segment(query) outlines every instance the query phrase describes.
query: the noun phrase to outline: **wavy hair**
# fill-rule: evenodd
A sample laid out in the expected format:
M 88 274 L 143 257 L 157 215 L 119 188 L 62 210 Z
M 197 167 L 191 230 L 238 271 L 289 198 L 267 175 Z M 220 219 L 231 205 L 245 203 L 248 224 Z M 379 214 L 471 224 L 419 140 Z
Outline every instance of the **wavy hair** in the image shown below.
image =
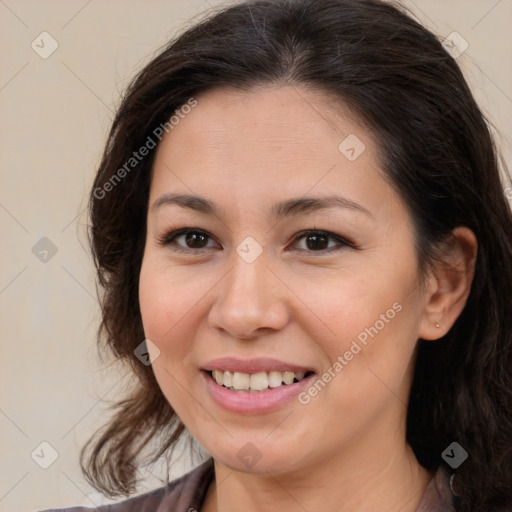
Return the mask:
M 146 233 L 146 217 L 154 151 L 136 162 L 129 159 L 178 108 L 202 93 L 216 88 L 229 87 L 248 92 L 257 85 L 274 84 L 308 86 L 336 97 L 350 107 L 374 133 L 379 144 L 379 158 L 385 176 L 403 198 L 413 219 L 419 268 L 423 273 L 436 259 L 436 250 L 455 227 L 466 226 L 475 233 L 479 245 L 473 284 L 465 308 L 450 331 L 439 341 L 420 340 L 407 417 L 407 439 L 422 466 L 434 471 L 443 463 L 441 453 L 455 440 L 469 453 L 469 457 L 455 472 L 460 512 L 487 512 L 512 502 L 512 214 L 499 173 L 499 158 L 487 120 L 479 108 L 456 62 L 444 49 L 439 39 L 398 6 L 377 0 L 248 0 L 215 10 L 176 37 L 145 66 L 127 88 L 112 125 L 90 197 L 90 239 L 100 285 L 102 316 L 99 339 L 115 358 L 127 364 L 136 377 L 126 397 L 118 403 L 111 420 L 88 441 L 81 454 L 81 466 L 88 481 L 108 496 L 130 495 L 136 488 L 138 467 L 169 452 L 185 429 L 159 388 L 150 366 L 143 365 L 133 355 L 144 336 L 138 300 L 138 284 Z M 130 161 L 134 166 L 114 183 L 114 176 Z M 144 450 L 150 450 L 146 460 L 139 456 Z

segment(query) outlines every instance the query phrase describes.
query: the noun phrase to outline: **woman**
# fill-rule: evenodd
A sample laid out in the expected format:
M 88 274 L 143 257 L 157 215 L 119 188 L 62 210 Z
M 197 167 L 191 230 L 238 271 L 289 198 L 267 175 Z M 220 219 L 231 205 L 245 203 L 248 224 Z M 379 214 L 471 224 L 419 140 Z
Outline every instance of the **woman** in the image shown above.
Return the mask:
M 499 175 L 496 151 L 485 121 L 457 65 L 436 37 L 391 4 L 375 0 L 257 0 L 228 7 L 186 31 L 146 66 L 130 86 L 115 119 L 91 195 L 91 238 L 100 284 L 104 287 L 102 332 L 113 354 L 130 365 L 137 379 L 110 422 L 82 451 L 82 467 L 90 483 L 110 497 L 134 494 L 140 466 L 168 454 L 186 428 L 212 456 L 192 472 L 162 488 L 99 510 L 248 511 L 508 511 L 512 506 L 512 216 Z

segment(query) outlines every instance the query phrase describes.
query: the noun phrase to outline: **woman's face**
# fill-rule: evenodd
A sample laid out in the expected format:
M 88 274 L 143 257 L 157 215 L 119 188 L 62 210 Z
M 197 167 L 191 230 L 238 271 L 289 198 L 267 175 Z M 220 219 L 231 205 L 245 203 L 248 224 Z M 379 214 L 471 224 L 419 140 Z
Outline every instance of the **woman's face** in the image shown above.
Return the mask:
M 342 107 L 314 90 L 284 86 L 255 89 L 249 93 L 221 89 L 199 96 L 198 103 L 163 139 L 157 150 L 150 192 L 145 251 L 140 276 L 140 307 L 156 378 L 166 398 L 192 434 L 218 462 L 242 471 L 279 473 L 308 467 L 355 450 L 370 461 L 378 445 L 380 451 L 404 444 L 406 404 L 411 381 L 416 341 L 421 332 L 424 298 L 420 290 L 411 219 L 401 199 L 381 175 L 373 134 L 349 117 Z

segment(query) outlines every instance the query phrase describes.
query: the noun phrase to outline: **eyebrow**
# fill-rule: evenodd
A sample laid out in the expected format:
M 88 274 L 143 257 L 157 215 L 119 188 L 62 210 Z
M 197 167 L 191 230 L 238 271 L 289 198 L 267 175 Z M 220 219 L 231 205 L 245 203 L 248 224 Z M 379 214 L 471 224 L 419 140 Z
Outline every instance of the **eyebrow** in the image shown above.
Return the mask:
M 334 208 L 340 208 L 347 209 L 359 212 L 373 218 L 373 215 L 365 208 L 361 205 L 342 196 L 332 194 L 326 196 L 293 198 L 274 204 L 270 211 L 270 216 L 276 220 L 280 220 L 286 217 L 305 215 L 316 211 Z M 175 205 L 193 210 L 206 215 L 220 216 L 220 208 L 215 203 L 208 199 L 197 195 L 173 193 L 169 193 L 161 196 L 155 201 L 151 207 L 151 211 L 155 211 L 165 205 Z

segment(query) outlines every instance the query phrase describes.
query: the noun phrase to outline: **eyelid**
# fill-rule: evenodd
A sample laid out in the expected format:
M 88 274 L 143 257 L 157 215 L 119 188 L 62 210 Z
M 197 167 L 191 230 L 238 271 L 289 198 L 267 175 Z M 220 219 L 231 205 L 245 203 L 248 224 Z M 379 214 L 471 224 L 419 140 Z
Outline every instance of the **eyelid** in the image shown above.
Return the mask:
M 358 249 L 356 245 L 346 238 L 330 231 L 313 227 L 300 231 L 293 235 L 290 243 L 294 244 L 300 239 L 312 234 L 320 234 L 325 236 L 329 239 L 339 242 L 337 246 L 315 251 L 310 251 L 303 249 L 291 249 L 293 250 L 319 256 L 330 254 L 333 252 L 349 247 L 354 249 Z M 212 235 L 203 229 L 190 227 L 186 227 L 178 229 L 172 229 L 162 236 L 157 238 L 157 244 L 165 247 L 171 245 L 177 237 L 189 233 L 196 233 L 204 235 L 209 239 L 217 243 Z M 193 254 L 202 254 L 208 247 L 196 249 L 184 247 L 176 244 L 172 251 Z M 285 250 L 289 252 L 288 246 Z
M 300 239 L 310 234 L 321 234 L 326 236 L 331 239 L 335 239 L 343 245 L 341 246 L 347 246 L 355 249 L 356 247 L 354 243 L 350 241 L 346 238 L 333 232 L 322 229 L 316 228 L 311 228 L 299 232 L 292 237 L 292 242 L 295 242 Z M 318 251 L 305 251 L 308 252 L 322 254 L 327 254 L 331 250 L 337 248 L 331 248 L 329 249 L 325 249 Z
M 197 228 L 184 227 L 179 229 L 172 229 L 164 234 L 163 236 L 157 238 L 157 243 L 162 246 L 167 246 L 171 244 L 177 237 L 191 232 L 194 233 L 198 233 L 204 235 L 210 239 L 214 241 L 214 237 L 206 231 L 201 229 Z M 178 246 L 185 252 L 198 252 L 203 249 L 194 249 Z

